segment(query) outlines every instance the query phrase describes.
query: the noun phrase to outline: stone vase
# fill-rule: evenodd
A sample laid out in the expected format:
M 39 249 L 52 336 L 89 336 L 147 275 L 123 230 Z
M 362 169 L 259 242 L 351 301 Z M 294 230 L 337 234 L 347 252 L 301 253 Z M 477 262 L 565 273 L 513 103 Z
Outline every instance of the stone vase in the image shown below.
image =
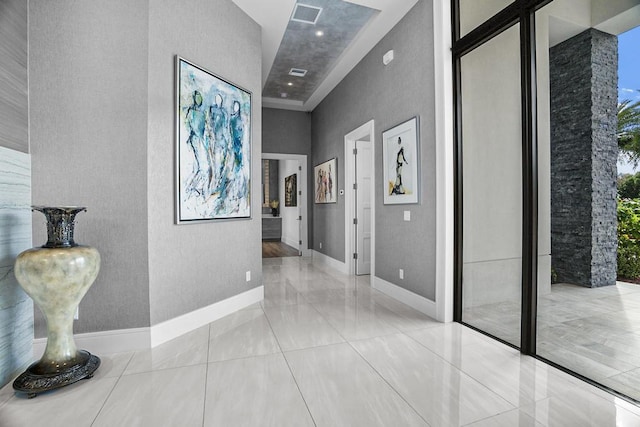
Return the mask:
M 74 315 L 80 302 L 98 275 L 100 264 L 100 253 L 93 247 L 76 244 L 74 240 L 74 219 L 79 212 L 86 211 L 85 207 L 54 207 L 32 206 L 33 210 L 41 211 L 46 216 L 48 239 L 46 245 L 24 251 L 17 257 L 14 270 L 16 278 L 24 290 L 34 301 L 43 313 L 47 323 L 47 342 L 45 351 L 41 359 L 32 365 L 14 381 L 13 387 L 16 391 L 26 393 L 30 397 L 34 397 L 39 393 L 65 386 L 86 378 L 91 378 L 100 364 L 100 359 L 86 351 L 77 349 L 73 335 L 73 325 Z

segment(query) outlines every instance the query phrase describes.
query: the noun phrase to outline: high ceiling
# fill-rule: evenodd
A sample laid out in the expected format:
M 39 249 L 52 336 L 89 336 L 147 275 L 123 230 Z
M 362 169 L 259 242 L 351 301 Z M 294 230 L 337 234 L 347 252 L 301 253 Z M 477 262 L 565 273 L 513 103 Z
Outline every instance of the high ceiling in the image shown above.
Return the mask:
M 303 111 L 312 111 L 322 100 L 415 4 L 417 0 L 232 0 L 262 27 L 262 72 L 263 106 Z M 289 74 L 292 68 L 306 70 L 304 77 Z

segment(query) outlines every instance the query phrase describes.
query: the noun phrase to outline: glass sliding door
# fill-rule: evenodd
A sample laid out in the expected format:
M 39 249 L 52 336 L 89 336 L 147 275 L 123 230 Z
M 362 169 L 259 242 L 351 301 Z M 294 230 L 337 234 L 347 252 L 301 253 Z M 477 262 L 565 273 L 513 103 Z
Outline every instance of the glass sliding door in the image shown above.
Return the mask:
M 462 283 L 462 321 L 516 346 L 520 346 L 522 283 L 522 141 L 519 25 L 516 24 L 477 48 L 462 56 L 460 64 L 462 143 L 463 240 Z
M 631 98 L 635 83 L 617 82 L 625 67 L 617 50 L 629 36 L 635 49 L 631 59 L 638 58 L 638 39 L 628 35 L 640 26 L 636 2 L 553 0 L 452 0 L 457 22 L 453 33 L 454 79 L 456 90 L 456 114 L 455 319 L 520 348 L 521 352 L 544 360 L 607 389 L 640 403 L 640 286 L 634 271 L 623 268 L 638 260 L 635 229 L 625 228 L 640 201 L 623 202 L 622 195 L 625 169 L 618 170 L 618 142 L 628 136 L 617 127 L 625 95 Z M 636 66 L 629 75 L 637 75 Z
M 618 34 L 640 23 L 637 15 L 602 0 L 580 6 L 573 1 L 556 0 L 536 12 L 539 167 L 539 246 L 548 259 L 538 277 L 538 306 L 537 355 L 630 397 L 640 401 L 640 286 L 616 281 L 617 219 L 616 191 L 618 148 L 616 135 L 618 83 Z

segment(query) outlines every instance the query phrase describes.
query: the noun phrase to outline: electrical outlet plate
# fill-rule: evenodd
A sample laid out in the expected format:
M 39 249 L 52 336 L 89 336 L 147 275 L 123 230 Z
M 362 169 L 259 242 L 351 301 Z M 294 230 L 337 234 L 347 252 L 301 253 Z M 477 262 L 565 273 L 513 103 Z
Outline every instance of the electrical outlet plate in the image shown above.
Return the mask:
M 246 271 L 246 280 L 248 283 L 251 279 L 251 271 Z
M 400 279 L 404 279 L 404 271 L 403 269 L 399 269 L 399 277 Z

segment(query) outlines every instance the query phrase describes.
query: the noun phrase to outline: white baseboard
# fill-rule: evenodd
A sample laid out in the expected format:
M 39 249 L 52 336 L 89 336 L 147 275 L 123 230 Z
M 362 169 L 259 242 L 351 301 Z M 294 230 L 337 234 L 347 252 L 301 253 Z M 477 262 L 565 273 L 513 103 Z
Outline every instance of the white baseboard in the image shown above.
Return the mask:
M 327 266 L 345 274 L 349 274 L 349 270 L 347 264 L 314 250 L 312 252 L 313 263 L 317 263 L 323 266 Z
M 431 317 L 435 319 L 437 318 L 437 307 L 435 302 L 429 299 L 384 280 L 378 277 L 373 277 L 373 287 L 377 290 Z
M 151 327 L 116 330 L 79 334 L 74 335 L 77 348 L 86 350 L 96 355 L 144 350 L 151 348 L 212 322 L 264 299 L 264 287 L 260 286 L 253 289 L 219 302 L 158 324 Z M 33 342 L 33 350 L 34 360 L 38 360 L 44 352 L 46 345 L 47 338 L 36 338 Z
M 150 328 L 151 336 L 151 347 L 155 347 L 161 344 L 205 325 L 260 301 L 264 300 L 264 287 L 262 285 L 224 300 L 185 314 L 161 323 L 154 325 Z
M 282 236 L 282 242 L 289 246 L 293 247 L 294 248 L 299 248 L 298 240 L 290 239 L 288 237 Z
M 90 353 L 98 355 L 102 354 L 126 352 L 147 349 L 150 347 L 150 328 L 136 328 L 96 332 L 79 334 L 75 334 L 74 338 L 77 348 L 89 351 Z M 36 338 L 33 342 L 33 354 L 35 359 L 39 359 L 44 352 L 46 345 L 47 338 Z

